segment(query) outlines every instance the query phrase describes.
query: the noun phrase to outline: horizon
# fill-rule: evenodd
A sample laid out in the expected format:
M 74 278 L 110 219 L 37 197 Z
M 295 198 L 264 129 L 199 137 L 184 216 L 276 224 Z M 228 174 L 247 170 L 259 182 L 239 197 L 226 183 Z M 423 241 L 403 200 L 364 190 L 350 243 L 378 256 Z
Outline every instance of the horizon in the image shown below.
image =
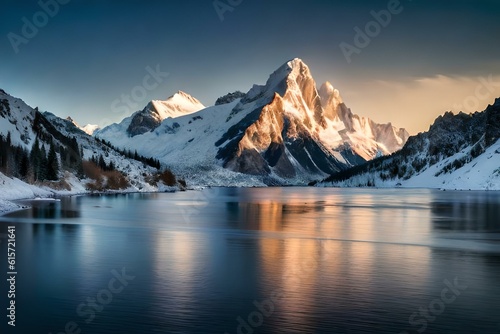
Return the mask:
M 407 130 L 411 136 L 417 135 L 419 133 L 426 132 L 438 117 L 442 116 L 446 113 L 451 112 L 455 114 L 461 113 L 472 114 L 476 112 L 483 112 L 489 106 L 494 104 L 496 100 L 500 100 L 500 95 L 498 96 L 493 96 L 491 101 L 486 103 L 482 109 L 465 111 L 463 110 L 444 110 L 440 113 L 436 115 L 434 119 L 428 124 L 428 128 L 414 133 L 409 131 L 407 127 L 398 125 L 389 120 L 377 122 L 381 124 L 390 124 L 396 128 Z M 106 124 L 105 127 L 114 124 L 118 124 L 126 118 L 140 111 L 147 106 L 150 102 L 157 101 L 165 101 L 174 97 L 174 95 L 181 93 L 187 94 L 192 97 L 198 100 L 203 104 L 205 108 L 198 111 L 199 112 L 215 105 L 215 101 L 211 104 L 206 104 L 199 100 L 199 99 L 188 92 L 181 90 L 173 91 L 166 99 L 155 99 L 147 101 L 141 108 L 133 112 L 114 122 Z M 99 124 L 91 123 L 80 123 L 71 115 L 60 115 L 50 110 L 39 110 L 42 112 L 49 112 L 63 119 L 69 119 L 81 128 L 89 126 L 97 126 L 100 130 Z M 15 98 L 19 98 L 32 108 L 38 107 L 28 101 L 27 101 L 22 97 L 13 95 L 6 91 L 0 87 L 1 90 Z M 356 112 L 344 101 L 347 107 L 350 108 L 352 112 L 362 117 L 366 117 L 371 118 L 371 117 Z M 319 89 L 323 83 L 320 83 L 316 82 L 316 88 L 319 92 Z M 222 94 L 217 97 L 221 97 L 227 94 L 235 92 L 235 91 Z M 344 100 L 342 92 L 339 93 L 343 100 Z M 246 94 L 249 91 L 241 91 Z M 293 59 L 291 59 L 284 63 L 285 64 Z M 325 81 L 325 83 L 330 81 Z
M 9 1 L 0 23 L 0 31 L 4 36 L 0 56 L 4 60 L 0 65 L 0 86 L 8 93 L 22 99 L 30 105 L 64 118 L 69 116 L 82 126 L 88 124 L 107 125 L 117 122 L 143 108 L 150 100 L 163 100 L 180 90 L 193 96 L 206 106 L 212 106 L 218 97 L 237 90 L 246 92 L 255 84 L 264 84 L 271 73 L 287 61 L 296 57 L 302 59 L 309 67 L 318 87 L 327 80 L 338 89 L 346 105 L 356 114 L 370 118 L 378 123 L 392 123 L 395 127 L 407 129 L 412 135 L 427 130 L 435 118 L 447 111 L 470 113 L 483 110 L 500 96 L 500 47 L 494 41 L 494 32 L 500 30 L 500 24 L 495 18 L 500 9 L 500 4 L 490 0 L 474 1 L 358 1 L 347 4 L 337 1 L 288 1 L 286 7 L 281 7 L 281 2 L 233 1 L 233 5 L 220 1 L 208 1 L 202 4 L 193 1 L 151 2 L 124 1 L 118 6 L 109 1 L 91 2 L 60 0 L 48 0 L 27 4 Z M 135 89 L 138 97 L 128 109 L 119 108 L 122 94 L 129 94 Z M 148 89 L 139 90 L 148 74 L 155 79 L 146 83 Z M 255 27 L 255 17 L 261 22 L 274 22 L 270 27 L 265 23 Z M 36 29 L 29 36 L 29 23 Z

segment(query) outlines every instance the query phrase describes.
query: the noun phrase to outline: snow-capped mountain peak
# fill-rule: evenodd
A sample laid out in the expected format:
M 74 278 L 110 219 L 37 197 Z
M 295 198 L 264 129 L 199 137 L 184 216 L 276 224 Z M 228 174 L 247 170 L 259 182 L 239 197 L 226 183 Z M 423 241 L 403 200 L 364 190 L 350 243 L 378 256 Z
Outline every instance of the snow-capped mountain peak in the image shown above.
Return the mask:
M 79 128 L 89 135 L 91 135 L 92 136 L 96 131 L 100 129 L 98 125 L 92 124 L 88 124 Z
M 81 130 L 89 135 L 91 135 L 92 136 L 94 132 L 96 132 L 99 128 L 99 126 L 98 125 L 88 124 L 82 127 L 76 121 L 72 119 L 73 118 L 69 116 L 65 119 Z
M 500 99 L 496 99 L 495 103 L 489 106 L 483 111 L 470 114 L 446 112 L 437 118 L 427 132 L 422 132 L 408 139 L 403 149 L 390 156 L 371 161 L 355 170 L 348 170 L 344 172 L 336 173 L 327 179 L 328 184 L 337 186 L 418 187 L 471 190 L 488 189 L 496 190 L 500 189 Z
M 301 59 L 296 58 L 285 63 L 272 73 L 264 85 L 255 85 L 243 96 L 232 102 L 209 107 L 188 116 L 186 105 L 181 116 L 164 119 L 159 125 L 159 119 L 151 119 L 155 114 L 160 115 L 153 104 L 134 116 L 135 120 L 126 120 L 128 128 L 126 134 L 115 126 L 100 131 L 98 136 L 109 141 L 120 147 L 135 149 L 145 155 L 157 157 L 181 175 L 187 171 L 203 170 L 205 174 L 211 171 L 219 177 L 230 171 L 262 178 L 263 183 L 283 183 L 287 180 L 302 184 L 326 175 L 366 161 L 382 154 L 389 154 L 402 147 L 407 138 L 407 131 L 395 129 L 391 124 L 379 125 L 367 118 L 355 116 L 343 102 L 338 91 L 328 82 L 322 85 L 319 91 L 308 67 Z M 192 101 L 186 93 L 179 92 L 164 102 Z M 143 127 L 150 120 L 154 127 Z
M 162 121 L 168 118 L 176 118 L 191 114 L 205 108 L 201 102 L 189 94 L 182 91 L 179 91 L 165 100 L 153 100 L 149 102 L 143 110 L 136 112 L 123 120 L 118 124 L 114 124 L 94 133 L 100 137 L 108 137 L 119 136 L 124 132 L 130 137 L 132 137 L 152 131 L 158 127 Z
M 161 120 L 171 117 L 173 118 L 195 112 L 206 107 L 198 100 L 189 94 L 182 91 L 178 91 L 178 92 L 171 96 L 166 100 L 155 100 L 151 101 L 152 105 L 157 113 Z
M 324 110 L 324 116 L 330 119 L 333 120 L 338 116 L 338 110 L 339 106 L 343 103 L 340 93 L 337 89 L 335 89 L 331 83 L 327 81 L 327 82 L 323 83 L 318 92 L 320 96 L 321 100 L 321 104 Z

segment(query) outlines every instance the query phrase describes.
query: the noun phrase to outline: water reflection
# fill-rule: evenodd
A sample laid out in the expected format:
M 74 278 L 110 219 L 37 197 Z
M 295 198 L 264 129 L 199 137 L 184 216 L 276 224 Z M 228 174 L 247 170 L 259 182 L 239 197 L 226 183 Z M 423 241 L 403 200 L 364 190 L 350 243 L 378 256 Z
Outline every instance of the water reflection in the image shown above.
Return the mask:
M 81 227 L 81 225 L 75 224 L 67 224 L 39 223 L 37 224 L 31 224 L 31 228 L 33 236 L 37 236 L 41 234 L 45 234 L 43 235 L 58 233 L 63 235 L 67 233 L 70 234 L 75 234 Z
M 5 215 L 5 217 L 14 218 L 26 218 L 26 217 L 38 219 L 50 219 L 52 220 L 66 218 L 79 218 L 81 208 L 78 200 L 74 197 L 65 197 L 60 199 L 34 200 L 29 200 L 19 201 L 23 204 L 31 207 L 29 209 L 18 211 Z
M 494 192 L 442 192 L 435 194 L 431 206 L 433 228 L 437 230 L 458 231 L 495 232 L 500 232 L 500 196 Z
M 484 252 L 482 239 L 469 244 L 462 240 L 480 232 L 498 232 L 499 196 L 417 190 L 316 189 L 308 188 L 278 188 L 274 189 L 219 189 L 215 197 L 205 196 L 206 201 L 195 206 L 189 205 L 191 193 L 147 195 L 143 194 L 79 197 L 52 203 L 36 203 L 38 211 L 28 210 L 23 214 L 38 218 L 34 224 L 11 217 L 18 230 L 20 278 L 23 289 L 19 289 L 20 318 L 32 321 L 20 323 L 24 332 L 55 332 L 71 319 L 82 325 L 83 332 L 104 334 L 122 332 L 237 333 L 238 317 L 244 318 L 256 311 L 254 301 L 262 302 L 277 292 L 282 296 L 274 311 L 254 333 L 356 333 L 365 332 L 396 333 L 416 330 L 408 324 L 409 315 L 439 296 L 444 279 L 459 277 L 471 287 L 435 323 L 430 323 L 428 332 L 495 333 L 499 305 L 500 246 L 494 243 Z M 75 306 L 107 287 L 111 270 L 124 268 L 137 277 L 122 294 L 117 295 L 89 327 L 75 315 Z M 188 225 L 177 210 L 180 206 L 193 212 Z M 78 211 L 74 218 L 66 219 L 64 211 Z M 481 322 L 477 322 L 477 314 L 481 314 Z

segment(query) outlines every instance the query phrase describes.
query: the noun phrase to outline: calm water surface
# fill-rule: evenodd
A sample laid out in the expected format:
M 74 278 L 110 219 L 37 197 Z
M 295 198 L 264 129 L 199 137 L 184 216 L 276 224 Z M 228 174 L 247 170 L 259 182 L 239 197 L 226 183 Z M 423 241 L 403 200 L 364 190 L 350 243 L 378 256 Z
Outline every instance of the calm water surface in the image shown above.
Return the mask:
M 15 225 L 17 243 L 16 328 L 6 326 L 7 286 L 5 278 L 0 281 L 2 333 L 246 333 L 500 333 L 500 192 L 446 192 L 426 190 L 402 190 L 287 188 L 249 189 L 215 188 L 169 194 L 137 194 L 64 198 L 59 201 L 34 201 L 32 209 L 17 212 L 0 218 L 1 277 L 7 272 L 7 225 Z

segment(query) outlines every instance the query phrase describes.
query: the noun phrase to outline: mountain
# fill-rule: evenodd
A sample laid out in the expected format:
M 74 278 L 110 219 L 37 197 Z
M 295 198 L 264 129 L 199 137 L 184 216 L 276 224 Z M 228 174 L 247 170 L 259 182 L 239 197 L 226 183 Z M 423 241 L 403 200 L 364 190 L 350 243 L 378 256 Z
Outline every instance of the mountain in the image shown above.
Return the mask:
M 72 118 L 68 116 L 66 119 L 72 123 L 81 130 L 88 134 L 92 136 L 98 129 L 99 131 L 99 127 L 98 125 L 88 124 L 82 127 L 75 122 Z
M 218 100 L 216 105 L 188 115 L 175 115 L 162 121 L 160 125 L 156 121 L 154 130 L 131 131 L 130 129 L 138 115 L 151 109 L 149 105 L 141 112 L 97 132 L 96 136 L 110 142 L 115 146 L 135 150 L 146 156 L 156 157 L 192 182 L 204 185 L 252 185 L 275 184 L 302 184 L 360 164 L 381 155 L 389 154 L 401 148 L 409 137 L 405 129 L 397 129 L 390 124 L 377 124 L 367 118 L 354 115 L 343 102 L 338 91 L 327 82 L 318 89 L 307 65 L 297 58 L 286 63 L 270 75 L 265 85 L 254 85 L 246 94 L 232 93 Z
M 89 135 L 91 135 L 92 136 L 96 131 L 100 129 L 98 125 L 92 124 L 88 124 L 82 127 L 79 127 L 80 129 Z
M 215 103 L 216 107 L 218 105 L 230 103 L 237 99 L 240 99 L 244 97 L 245 95 L 246 94 L 240 91 L 234 91 L 236 92 L 229 93 L 223 96 L 218 98 Z
M 154 191 L 170 189 L 160 181 L 169 176 L 169 171 L 159 172 L 159 163 L 155 160 L 119 150 L 89 135 L 80 129 L 71 118 L 63 119 L 47 112 L 42 113 L 36 108 L 32 108 L 22 101 L 0 89 L 0 206 L 5 206 L 5 200 L 38 196 L 47 196 L 57 194 L 85 193 L 93 190 Z M 171 186 L 178 186 L 173 181 Z
M 366 164 L 334 174 L 321 183 L 322 186 L 366 186 L 389 187 L 397 186 L 408 187 L 420 187 L 467 190 L 500 189 L 500 97 L 493 105 L 489 105 L 484 111 L 471 114 L 460 113 L 456 115 L 450 112 L 438 117 L 428 131 L 409 138 L 403 149 L 387 157 L 378 158 Z
M 151 131 L 157 128 L 165 118 L 174 118 L 190 114 L 205 108 L 203 104 L 195 98 L 185 92 L 179 91 L 164 101 L 158 100 L 153 100 L 148 103 L 144 109 L 135 113 L 131 116 L 125 119 L 119 124 L 115 124 L 102 130 L 96 132 L 97 136 L 104 138 L 114 132 L 121 132 L 125 129 L 126 134 L 131 137 L 143 134 Z

